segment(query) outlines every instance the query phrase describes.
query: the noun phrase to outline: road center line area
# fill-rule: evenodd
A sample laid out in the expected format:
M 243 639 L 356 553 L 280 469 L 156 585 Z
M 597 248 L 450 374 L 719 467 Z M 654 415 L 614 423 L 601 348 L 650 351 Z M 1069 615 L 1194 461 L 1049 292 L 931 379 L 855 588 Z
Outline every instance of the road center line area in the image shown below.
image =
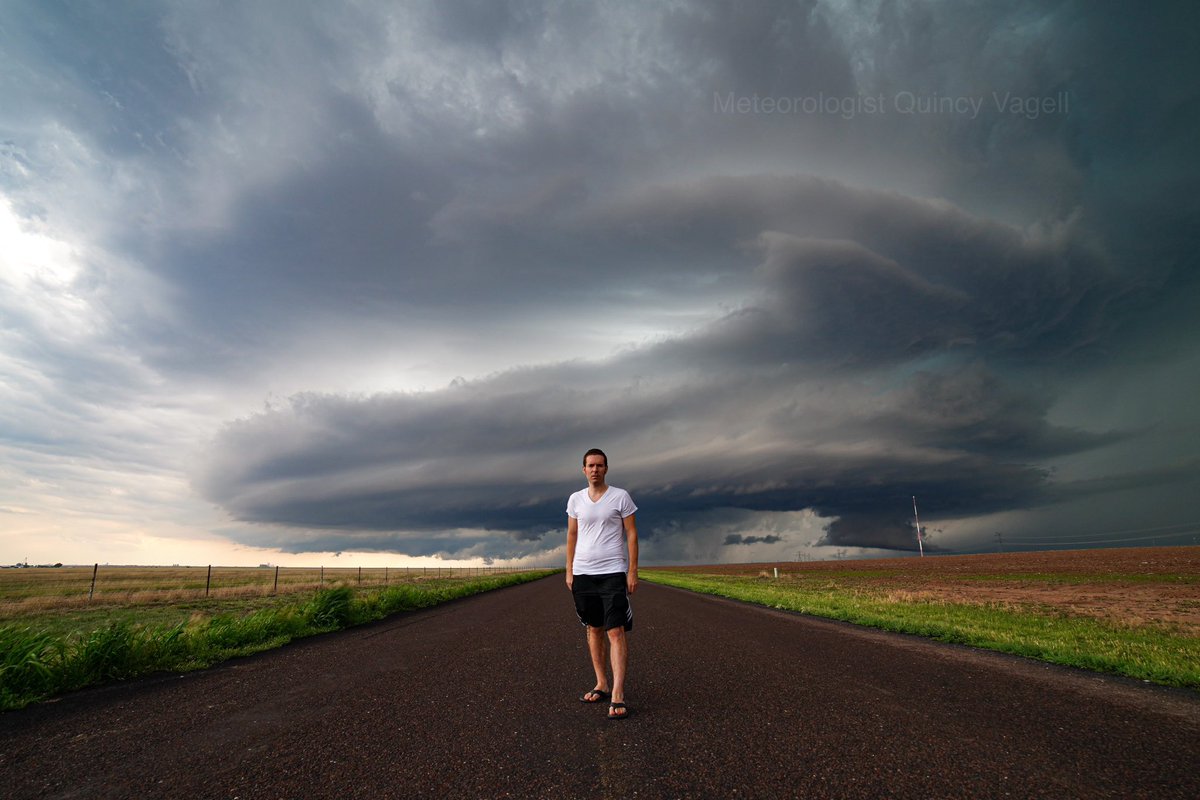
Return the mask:
M 1200 796 L 1200 695 L 750 606 L 644 583 L 634 597 L 635 627 L 630 636 L 629 720 L 608 722 L 605 704 L 585 705 L 576 698 L 593 684 L 584 637 L 561 574 L 291 645 L 194 674 L 161 676 L 77 693 L 0 717 L 0 786 L 8 798 L 385 798 L 389 797 L 678 798 L 958 798 L 963 797 L 1192 798 Z

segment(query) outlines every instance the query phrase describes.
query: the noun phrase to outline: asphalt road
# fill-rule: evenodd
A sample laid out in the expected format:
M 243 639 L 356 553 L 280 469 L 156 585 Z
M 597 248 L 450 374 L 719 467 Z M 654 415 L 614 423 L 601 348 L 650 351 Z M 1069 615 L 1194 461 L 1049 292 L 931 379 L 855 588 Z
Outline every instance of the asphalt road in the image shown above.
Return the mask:
M 306 641 L 200 673 L 164 676 L 80 693 L 0 717 L 0 795 L 16 798 L 386 798 L 390 797 L 701 798 L 1200 797 L 1200 694 L 1176 691 L 764 609 L 643 583 L 634 599 L 628 721 L 608 722 L 605 705 L 582 705 L 576 697 L 592 685 L 584 638 L 560 575 Z

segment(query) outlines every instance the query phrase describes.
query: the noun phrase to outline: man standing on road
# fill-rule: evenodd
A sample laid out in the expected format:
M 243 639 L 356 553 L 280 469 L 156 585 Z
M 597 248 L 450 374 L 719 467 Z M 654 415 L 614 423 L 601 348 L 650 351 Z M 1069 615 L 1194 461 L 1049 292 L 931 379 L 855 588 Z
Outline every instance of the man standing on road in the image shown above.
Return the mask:
M 633 615 L 628 596 L 636 591 L 638 554 L 637 534 L 634 514 L 637 508 L 626 490 L 606 485 L 607 458 L 602 450 L 590 449 L 583 457 L 583 471 L 589 486 L 570 495 L 567 506 L 568 522 L 566 568 L 566 584 L 573 594 L 577 615 L 586 628 L 589 651 L 596 678 L 595 687 L 580 697 L 581 702 L 594 703 L 610 698 L 608 720 L 618 720 L 628 717 L 624 694 L 627 659 L 627 632 L 632 629 Z M 611 693 L 606 669 L 610 659 L 612 670 Z

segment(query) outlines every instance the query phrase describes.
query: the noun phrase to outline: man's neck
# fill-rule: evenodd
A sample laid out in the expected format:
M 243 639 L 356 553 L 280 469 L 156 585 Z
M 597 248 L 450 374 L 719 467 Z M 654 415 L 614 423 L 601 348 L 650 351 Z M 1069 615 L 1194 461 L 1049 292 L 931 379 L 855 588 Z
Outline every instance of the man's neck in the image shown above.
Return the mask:
M 597 499 L 607 491 L 608 487 L 606 483 L 602 482 L 598 484 L 590 484 L 588 489 L 589 497 L 593 500 Z

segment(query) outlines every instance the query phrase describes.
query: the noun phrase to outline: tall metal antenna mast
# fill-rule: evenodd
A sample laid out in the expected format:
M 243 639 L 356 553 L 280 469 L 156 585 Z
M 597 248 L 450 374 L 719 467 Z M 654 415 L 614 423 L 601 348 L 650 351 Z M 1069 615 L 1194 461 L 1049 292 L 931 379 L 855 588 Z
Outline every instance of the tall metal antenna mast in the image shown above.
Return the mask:
M 921 528 L 919 522 L 919 517 L 917 511 L 917 506 L 915 496 L 912 497 L 914 513 L 914 517 L 919 548 L 920 556 L 923 557 L 923 546 Z

